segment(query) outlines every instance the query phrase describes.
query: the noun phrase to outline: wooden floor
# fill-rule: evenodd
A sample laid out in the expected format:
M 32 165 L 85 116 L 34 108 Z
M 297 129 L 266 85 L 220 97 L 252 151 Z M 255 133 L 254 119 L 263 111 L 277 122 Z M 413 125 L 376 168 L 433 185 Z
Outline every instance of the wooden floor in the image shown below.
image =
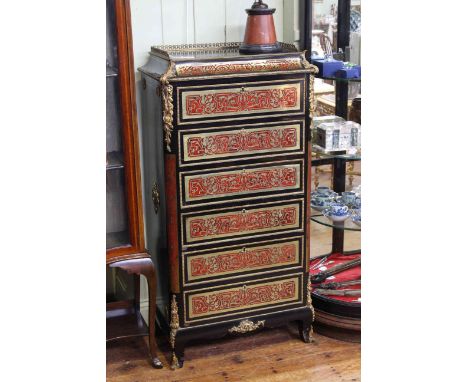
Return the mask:
M 258 333 L 239 337 L 226 337 L 222 339 L 188 344 L 185 351 L 185 363 L 183 368 L 173 371 L 169 369 L 171 355 L 168 343 L 164 339 L 159 340 L 159 356 L 164 365 L 164 369 L 156 370 L 151 367 L 147 353 L 146 338 L 129 339 L 107 344 L 107 380 L 115 382 L 177 381 L 220 382 L 248 381 L 257 382 L 261 381 L 276 382 L 308 381 L 329 382 L 360 381 L 360 344 L 344 342 L 315 334 L 315 343 L 306 344 L 300 340 L 296 326 L 291 324 L 282 328 L 272 329 L 264 329 Z M 316 224 L 311 224 L 311 257 L 330 252 L 332 235 L 329 228 Z M 345 251 L 360 248 L 360 232 L 345 232 Z M 320 184 L 329 185 L 329 180 L 325 174 L 320 180 Z M 354 184 L 359 184 L 359 177 Z
M 360 381 L 360 344 L 344 342 L 315 334 L 315 343 L 307 344 L 300 340 L 296 326 L 291 324 L 281 328 L 263 330 L 257 333 L 235 338 L 227 337 L 223 339 L 196 343 L 186 347 L 184 368 L 172 371 L 169 367 L 170 353 L 168 344 L 161 342 L 159 346 L 159 357 L 165 368 L 157 370 L 151 367 L 147 355 L 146 339 L 139 338 L 107 344 L 107 380 L 116 382 L 177 381 L 183 382 L 195 381 L 199 382 L 270 381 L 275 382 L 310 381 L 329 382 Z

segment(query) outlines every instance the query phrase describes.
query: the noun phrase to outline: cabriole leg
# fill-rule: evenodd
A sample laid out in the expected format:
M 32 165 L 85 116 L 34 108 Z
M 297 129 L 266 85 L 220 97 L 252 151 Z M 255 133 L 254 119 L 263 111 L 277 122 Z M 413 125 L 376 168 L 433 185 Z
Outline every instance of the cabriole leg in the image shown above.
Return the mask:
M 308 321 L 299 321 L 298 324 L 299 333 L 302 340 L 306 343 L 314 343 L 312 322 Z

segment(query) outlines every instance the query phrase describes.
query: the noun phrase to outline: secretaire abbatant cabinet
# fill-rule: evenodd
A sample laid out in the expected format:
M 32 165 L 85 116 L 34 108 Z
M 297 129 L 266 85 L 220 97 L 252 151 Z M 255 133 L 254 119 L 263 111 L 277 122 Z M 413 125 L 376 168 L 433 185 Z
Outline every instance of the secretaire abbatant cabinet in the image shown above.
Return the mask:
M 147 245 L 155 260 L 159 279 L 158 324 L 167 331 L 173 351 L 172 367 L 182 367 L 184 347 L 189 340 L 250 332 L 263 328 L 283 325 L 290 321 L 298 321 L 300 334 L 305 342 L 310 342 L 314 315 L 310 296 L 309 265 L 310 173 L 311 150 L 310 143 L 310 127 L 313 110 L 313 76 L 315 69 L 294 46 L 284 44 L 282 53 L 262 55 L 240 55 L 238 43 L 152 47 L 148 64 L 141 68 L 143 101 L 142 112 L 143 132 L 145 213 Z

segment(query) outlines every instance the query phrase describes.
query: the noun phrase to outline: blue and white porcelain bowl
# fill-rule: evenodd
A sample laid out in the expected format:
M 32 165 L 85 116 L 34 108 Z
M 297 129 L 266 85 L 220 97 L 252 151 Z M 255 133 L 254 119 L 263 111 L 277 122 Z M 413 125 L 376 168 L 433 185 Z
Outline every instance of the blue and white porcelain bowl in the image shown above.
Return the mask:
M 325 216 L 334 222 L 342 222 L 346 220 L 351 216 L 351 212 L 349 210 L 348 206 L 342 203 L 334 202 L 330 203 L 328 207 L 323 210 L 323 215 Z
M 346 191 L 341 193 L 341 202 L 349 206 L 353 206 L 355 202 L 356 198 L 356 194 L 352 191 Z
M 326 186 L 318 186 L 315 190 L 311 192 L 311 195 L 314 196 L 333 196 L 333 197 L 337 196 L 337 192 L 336 194 L 333 190 Z
M 316 194 L 312 196 L 311 201 L 311 207 L 317 211 L 321 211 L 335 201 L 334 195 L 324 195 Z
M 329 206 L 329 204 L 333 202 L 333 200 L 332 198 L 326 199 L 312 198 L 311 201 L 311 207 L 315 210 L 321 212 L 321 211 Z
M 331 212 L 331 215 L 336 216 L 342 216 L 346 215 L 349 211 L 349 207 L 342 203 L 334 202 L 329 204 L 329 208 Z
M 361 205 L 361 197 L 357 196 L 355 199 L 354 204 L 355 209 L 359 209 L 360 211 Z
M 329 187 L 325 186 L 318 186 L 316 190 L 317 193 L 321 195 L 327 195 L 332 192 L 333 192 Z
M 358 226 L 360 227 L 361 225 L 361 210 L 359 209 L 354 209 L 352 212 L 351 216 L 351 220 Z

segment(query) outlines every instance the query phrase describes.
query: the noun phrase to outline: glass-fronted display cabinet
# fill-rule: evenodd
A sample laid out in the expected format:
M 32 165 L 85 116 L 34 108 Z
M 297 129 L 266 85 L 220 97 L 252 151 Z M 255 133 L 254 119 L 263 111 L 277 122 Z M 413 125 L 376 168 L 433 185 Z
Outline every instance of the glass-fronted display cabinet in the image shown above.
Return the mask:
M 138 137 L 136 122 L 132 53 L 128 48 L 128 41 L 118 41 L 117 33 L 127 33 L 120 24 L 118 18 L 122 16 L 115 0 L 107 0 L 106 61 L 106 206 L 106 238 L 107 260 L 114 261 L 144 251 L 142 216 Z
M 138 131 L 136 112 L 133 55 L 130 10 L 129 0 L 106 0 L 106 251 L 107 277 L 106 342 L 111 342 L 130 337 L 148 336 L 148 343 L 152 366 L 162 369 L 162 364 L 157 356 L 155 335 L 156 295 L 156 281 L 154 265 L 145 248 L 140 173 Z M 140 274 L 146 277 L 148 291 L 148 325 L 146 324 L 140 311 Z
M 128 259 L 146 257 L 143 236 L 138 136 L 135 106 L 133 56 L 131 49 L 131 36 L 128 32 L 124 1 L 107 0 L 106 25 L 106 260 L 107 264 Z M 134 285 L 127 280 L 132 280 L 126 275 L 117 275 L 118 270 L 112 269 L 107 272 L 107 291 L 108 301 L 117 299 L 116 295 L 116 284 L 127 284 L 120 293 L 130 295 Z M 115 279 L 120 276 L 120 280 Z

